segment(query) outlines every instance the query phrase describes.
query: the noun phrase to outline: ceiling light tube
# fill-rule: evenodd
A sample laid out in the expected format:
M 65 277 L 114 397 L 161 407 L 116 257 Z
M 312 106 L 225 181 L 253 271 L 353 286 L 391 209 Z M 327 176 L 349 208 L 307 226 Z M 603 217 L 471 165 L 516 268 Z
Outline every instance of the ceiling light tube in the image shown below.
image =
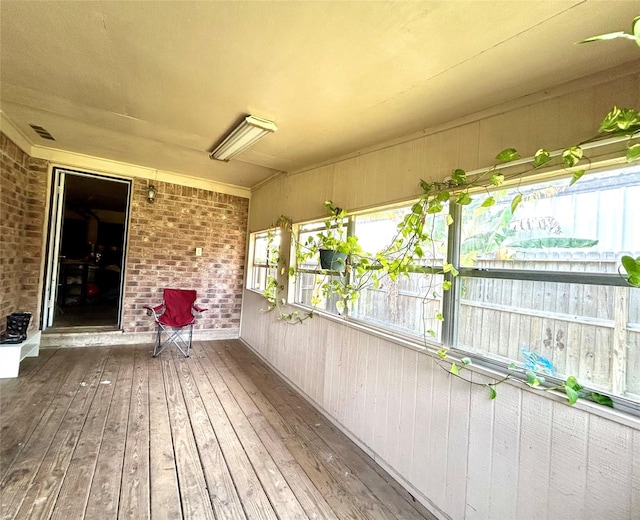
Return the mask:
M 210 154 L 210 158 L 223 161 L 227 161 L 244 151 L 266 135 L 274 132 L 278 129 L 274 122 L 249 115 L 245 118 L 224 140 L 221 144 L 216 147 Z

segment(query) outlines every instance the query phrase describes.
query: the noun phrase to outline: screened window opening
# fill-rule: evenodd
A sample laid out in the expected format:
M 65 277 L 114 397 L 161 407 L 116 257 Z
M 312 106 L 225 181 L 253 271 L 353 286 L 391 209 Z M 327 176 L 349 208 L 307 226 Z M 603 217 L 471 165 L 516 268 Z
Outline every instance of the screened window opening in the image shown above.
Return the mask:
M 423 346 L 444 346 L 479 363 L 504 368 L 511 364 L 522 367 L 537 359 L 536 369 L 561 380 L 574 375 L 583 386 L 640 403 L 640 289 L 629 286 L 619 274 L 621 256 L 640 257 L 640 203 L 640 167 L 634 166 L 586 174 L 580 181 L 570 185 L 570 177 L 521 185 L 474 195 L 472 203 L 422 217 L 429 236 L 419 257 L 411 258 L 410 270 L 396 279 L 382 277 L 377 285 L 363 283 L 359 296 L 346 311 L 339 310 L 337 295 L 320 290 L 323 284 L 360 282 L 352 268 L 344 272 L 321 269 L 317 254 L 300 258 L 288 301 L 322 311 L 412 340 Z M 380 251 L 392 254 L 404 254 L 389 248 L 398 236 L 398 226 L 412 210 L 411 204 L 402 207 L 376 210 L 349 216 L 340 226 L 346 233 L 357 236 L 359 244 L 371 259 Z M 269 273 L 269 253 L 265 233 L 255 235 L 251 289 L 261 290 Z M 324 220 L 297 226 L 296 241 L 301 247 L 316 240 L 326 227 Z M 458 277 L 443 273 L 444 265 L 453 265 L 459 272 Z M 512 211 L 512 200 L 520 193 L 521 203 Z M 359 260 L 355 256 L 348 261 L 355 266 Z M 489 195 L 493 203 L 482 205 Z M 445 281 L 452 290 L 443 291 Z M 363 278 L 371 275 L 365 270 Z

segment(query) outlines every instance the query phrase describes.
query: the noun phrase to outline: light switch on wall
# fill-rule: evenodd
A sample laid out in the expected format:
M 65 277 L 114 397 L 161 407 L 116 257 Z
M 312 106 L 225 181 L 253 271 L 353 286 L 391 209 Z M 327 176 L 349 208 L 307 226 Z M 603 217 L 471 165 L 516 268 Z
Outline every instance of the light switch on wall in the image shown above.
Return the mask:
M 202 256 L 203 251 L 202 247 L 196 247 L 195 250 L 195 255 L 198 256 Z

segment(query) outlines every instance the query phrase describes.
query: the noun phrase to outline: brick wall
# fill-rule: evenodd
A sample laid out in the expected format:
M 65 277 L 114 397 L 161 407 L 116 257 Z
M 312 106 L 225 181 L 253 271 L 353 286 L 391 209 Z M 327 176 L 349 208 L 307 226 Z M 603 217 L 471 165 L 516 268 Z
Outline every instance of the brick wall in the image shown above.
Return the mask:
M 162 288 L 194 289 L 198 291 L 198 303 L 210 309 L 197 320 L 196 329 L 224 329 L 231 335 L 239 330 L 243 283 L 248 206 L 248 199 L 169 183 L 154 182 L 157 191 L 156 202 L 149 204 L 146 199 L 146 181 L 134 179 L 126 269 L 123 326 L 125 332 L 144 332 L 153 330 L 153 322 L 146 314 L 143 306 L 162 302 Z M 203 247 L 202 257 L 195 256 L 195 247 Z
M 42 248 L 47 194 L 47 161 L 31 158 L 4 135 L 0 133 L 0 317 L 0 329 L 4 330 L 6 326 L 5 315 L 18 311 L 28 311 L 34 315 L 29 329 L 38 329 L 40 310 Z
M 135 179 L 133 184 L 131 219 L 125 276 L 125 291 L 123 325 L 124 332 L 147 332 L 155 329 L 143 306 L 160 303 L 164 287 L 194 289 L 198 291 L 198 303 L 210 310 L 197 320 L 196 329 L 217 329 L 231 336 L 238 334 L 242 298 L 248 206 L 248 199 L 169 183 L 155 182 L 158 193 L 154 204 L 146 202 L 146 181 Z M 28 311 L 35 314 L 30 327 L 38 329 L 43 276 L 42 270 L 43 238 L 47 197 L 47 162 L 29 157 L 4 135 L 0 133 L 1 160 L 0 199 L 0 329 L 4 330 L 6 323 L 4 316 L 15 311 Z M 195 257 L 195 247 L 203 247 L 203 256 Z

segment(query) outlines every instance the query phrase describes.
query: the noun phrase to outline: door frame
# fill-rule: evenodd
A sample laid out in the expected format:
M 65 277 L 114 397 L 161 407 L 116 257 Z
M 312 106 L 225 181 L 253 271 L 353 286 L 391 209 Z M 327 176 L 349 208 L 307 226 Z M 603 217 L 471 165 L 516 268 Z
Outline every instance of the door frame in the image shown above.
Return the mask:
M 127 186 L 121 256 L 120 289 L 118 302 L 117 321 L 117 328 L 121 330 L 123 320 L 126 261 L 129 237 L 132 191 L 132 179 L 108 174 L 91 172 L 55 166 L 52 169 L 52 181 L 51 186 L 45 261 L 43 291 L 41 311 L 40 327 L 43 332 L 53 325 L 59 288 L 59 257 L 61 241 L 65 199 L 65 190 L 67 175 L 82 176 L 123 183 Z M 72 327 L 68 331 L 73 332 Z

